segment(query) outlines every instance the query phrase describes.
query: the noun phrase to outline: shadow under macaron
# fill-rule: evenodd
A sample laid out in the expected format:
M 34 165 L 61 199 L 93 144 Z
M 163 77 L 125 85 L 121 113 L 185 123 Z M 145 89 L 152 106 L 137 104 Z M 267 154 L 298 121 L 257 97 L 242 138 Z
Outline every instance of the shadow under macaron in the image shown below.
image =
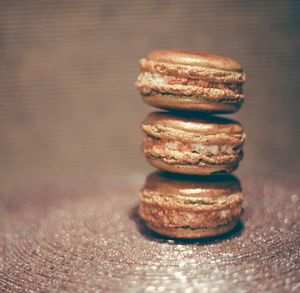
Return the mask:
M 199 238 L 192 239 L 174 238 L 161 235 L 149 229 L 146 225 L 143 219 L 141 219 L 138 213 L 138 204 L 131 209 L 129 214 L 130 218 L 134 221 L 136 225 L 138 230 L 143 237 L 149 240 L 154 241 L 159 243 L 163 243 L 172 241 L 172 243 L 179 244 L 189 244 L 204 245 L 216 243 L 220 242 L 236 237 L 242 233 L 244 226 L 241 220 L 239 218 L 235 227 L 231 230 L 223 234 L 211 237 Z

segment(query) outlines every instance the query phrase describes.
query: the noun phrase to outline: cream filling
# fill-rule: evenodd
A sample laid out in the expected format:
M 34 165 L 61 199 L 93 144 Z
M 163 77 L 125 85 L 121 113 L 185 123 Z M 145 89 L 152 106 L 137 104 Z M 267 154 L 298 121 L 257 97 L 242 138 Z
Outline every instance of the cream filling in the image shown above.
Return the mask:
M 191 152 L 202 153 L 217 155 L 220 154 L 232 155 L 235 152 L 232 145 L 206 145 L 199 143 L 193 143 L 188 145 L 190 146 L 188 147 Z M 180 142 L 175 141 L 173 142 L 160 143 L 163 145 L 168 149 L 173 150 L 178 150 L 180 147 Z M 185 147 L 187 147 L 186 144 Z
M 169 164 L 189 164 L 193 165 L 214 164 L 218 164 L 233 163 L 237 162 L 241 159 L 242 155 L 242 151 L 240 146 L 234 145 L 207 145 L 196 143 L 193 144 L 175 141 L 163 141 L 159 139 L 154 139 L 150 137 L 146 137 L 144 140 L 143 149 L 146 156 L 150 156 L 161 159 L 165 162 Z
M 187 211 L 177 208 L 171 212 L 170 209 L 165 209 L 164 207 L 160 207 L 149 205 L 150 206 L 141 204 L 140 209 L 141 215 L 143 219 L 147 222 L 152 224 L 156 226 L 161 226 L 170 228 L 174 228 L 183 227 L 195 229 L 205 226 L 206 227 L 219 227 L 227 224 L 241 215 L 242 209 L 242 204 L 239 204 L 234 207 L 226 208 L 222 210 L 194 211 Z
M 168 85 L 168 83 L 169 79 L 167 77 L 157 73 L 147 72 L 143 72 L 139 74 L 137 81 L 141 83 L 150 83 L 156 86 L 164 86 Z
M 220 212 L 220 218 L 226 218 L 228 217 L 230 213 L 232 213 L 237 216 L 239 216 L 241 214 L 242 208 L 241 204 L 237 206 L 233 211 L 228 209 L 222 210 Z
M 139 91 L 144 95 L 150 94 L 154 92 L 158 92 L 163 94 L 167 94 L 172 93 L 176 95 L 191 96 L 195 95 L 204 98 L 209 99 L 213 99 L 232 100 L 239 101 L 243 99 L 242 89 L 240 85 L 234 84 L 226 84 L 199 79 L 195 79 L 183 78 L 174 76 L 162 75 L 158 73 L 146 72 L 142 72 L 138 77 L 136 84 Z
M 153 86 L 161 88 L 171 86 L 177 85 L 184 86 L 199 87 L 210 88 L 213 90 L 229 90 L 233 92 L 238 92 L 239 87 L 235 84 L 231 83 L 232 84 L 224 84 L 207 80 L 199 79 L 191 79 L 187 78 L 164 75 L 158 73 L 145 71 L 140 73 L 136 81 L 141 84 L 150 84 Z

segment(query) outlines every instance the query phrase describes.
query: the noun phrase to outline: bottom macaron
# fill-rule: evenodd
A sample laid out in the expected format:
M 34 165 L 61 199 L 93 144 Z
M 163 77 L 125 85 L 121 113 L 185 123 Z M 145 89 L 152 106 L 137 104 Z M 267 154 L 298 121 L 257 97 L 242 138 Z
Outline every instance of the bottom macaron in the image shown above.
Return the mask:
M 228 175 L 220 176 L 197 176 L 174 174 L 162 172 L 154 172 L 148 176 L 145 184 L 140 193 L 139 215 L 145 221 L 148 228 L 159 234 L 174 238 L 199 238 L 216 236 L 227 232 L 233 229 L 239 221 L 242 209 L 243 194 L 239 180 L 236 177 Z

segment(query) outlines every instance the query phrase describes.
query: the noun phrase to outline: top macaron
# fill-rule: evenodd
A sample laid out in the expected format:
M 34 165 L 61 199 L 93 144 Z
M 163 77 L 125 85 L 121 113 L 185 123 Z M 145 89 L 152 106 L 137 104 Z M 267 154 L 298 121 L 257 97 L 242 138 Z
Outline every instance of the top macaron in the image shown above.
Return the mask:
M 185 110 L 212 113 L 231 113 L 236 111 L 240 108 L 244 98 L 242 88 L 246 78 L 241 66 L 238 62 L 229 58 L 205 53 L 186 51 L 167 50 L 163 51 L 154 51 L 149 53 L 147 57 L 140 60 L 140 65 L 141 71 L 136 82 L 136 86 L 142 96 L 144 102 L 155 107 L 171 110 Z

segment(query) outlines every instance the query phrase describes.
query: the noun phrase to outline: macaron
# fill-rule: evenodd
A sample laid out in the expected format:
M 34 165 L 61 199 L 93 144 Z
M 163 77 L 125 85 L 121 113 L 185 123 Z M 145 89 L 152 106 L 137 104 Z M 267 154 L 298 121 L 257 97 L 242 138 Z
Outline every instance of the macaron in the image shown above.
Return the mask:
M 205 53 L 186 51 L 167 50 L 163 51 L 152 51 L 147 57 L 140 60 L 140 67 L 141 71 L 135 84 L 145 102 L 150 105 L 163 109 L 184 110 L 197 111 L 211 113 L 231 113 L 237 111 L 242 105 L 244 98 L 242 86 L 246 79 L 240 64 L 232 59 L 224 57 Z
M 148 162 L 156 168 L 171 172 L 186 174 L 205 175 L 223 173 L 229 173 L 235 170 L 243 156 L 243 145 L 245 140 L 245 136 L 241 124 L 235 121 L 219 117 L 192 115 L 174 114 L 166 112 L 154 112 L 149 114 L 141 126 L 145 136 L 142 146 L 142 149 Z
M 154 172 L 147 177 L 146 182 L 140 193 L 139 215 L 145 222 L 147 227 L 159 234 L 174 238 L 194 238 L 207 237 L 219 235 L 227 232 L 234 228 L 239 221 L 242 209 L 243 194 L 239 180 L 235 177 L 230 175 L 198 176 L 173 174 L 164 172 Z

